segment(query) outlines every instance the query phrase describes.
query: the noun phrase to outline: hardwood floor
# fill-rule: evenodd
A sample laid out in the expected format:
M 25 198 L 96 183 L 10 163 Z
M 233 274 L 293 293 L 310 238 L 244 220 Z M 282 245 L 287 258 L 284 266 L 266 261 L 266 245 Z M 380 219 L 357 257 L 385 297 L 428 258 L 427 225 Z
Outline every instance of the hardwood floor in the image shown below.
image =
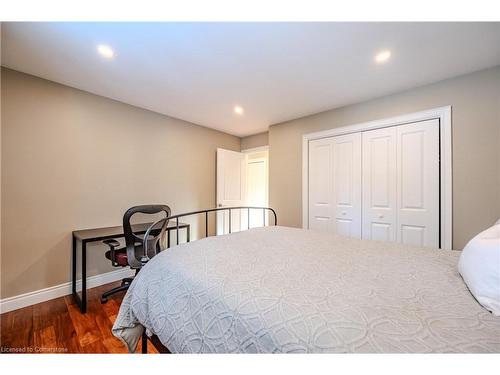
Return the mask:
M 0 347 L 2 353 L 10 352 L 33 353 L 127 353 L 127 350 L 120 340 L 112 335 L 111 328 L 118 312 L 124 293 L 119 293 L 109 298 L 106 304 L 100 304 L 100 297 L 103 292 L 117 286 L 120 282 L 115 282 L 88 290 L 88 310 L 87 314 L 82 314 L 73 300 L 72 296 L 66 296 L 6 313 L 0 315 L 1 324 L 0 333 Z M 148 353 L 157 353 L 156 349 L 148 341 Z M 137 351 L 140 353 L 140 339 Z

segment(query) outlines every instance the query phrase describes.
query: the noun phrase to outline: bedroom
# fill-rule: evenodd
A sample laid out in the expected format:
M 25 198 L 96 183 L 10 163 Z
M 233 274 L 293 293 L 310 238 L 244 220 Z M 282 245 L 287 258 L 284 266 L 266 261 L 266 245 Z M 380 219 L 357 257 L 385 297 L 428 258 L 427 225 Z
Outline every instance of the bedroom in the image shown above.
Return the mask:
M 500 354 L 500 22 L 82 22 L 2 22 L 1 27 L 1 353 L 365 353 L 495 353 Z

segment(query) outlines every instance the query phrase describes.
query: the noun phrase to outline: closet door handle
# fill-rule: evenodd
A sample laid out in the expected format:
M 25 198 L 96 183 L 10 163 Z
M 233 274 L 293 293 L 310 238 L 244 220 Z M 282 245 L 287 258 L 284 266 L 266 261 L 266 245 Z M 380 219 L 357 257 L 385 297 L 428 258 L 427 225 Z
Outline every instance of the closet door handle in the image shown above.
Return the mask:
M 381 219 L 385 217 L 384 216 L 383 214 L 379 214 L 378 217 L 379 218 Z

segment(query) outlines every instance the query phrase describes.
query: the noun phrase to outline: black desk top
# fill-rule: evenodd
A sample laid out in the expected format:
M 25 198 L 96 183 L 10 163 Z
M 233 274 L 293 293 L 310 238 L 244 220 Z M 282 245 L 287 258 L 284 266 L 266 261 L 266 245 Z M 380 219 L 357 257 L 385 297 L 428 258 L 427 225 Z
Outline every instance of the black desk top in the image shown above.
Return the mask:
M 112 226 L 114 227 L 109 227 L 90 229 L 81 230 L 73 231 L 73 236 L 77 239 L 84 241 L 94 241 L 106 239 L 123 237 L 124 235 L 122 226 Z M 154 224 L 151 222 L 149 223 L 145 223 L 133 224 L 132 227 L 133 232 L 137 234 L 144 234 L 151 224 Z M 173 221 L 169 221 L 167 229 L 170 230 L 177 228 L 177 224 Z M 189 224 L 179 222 L 179 228 L 185 228 L 189 227 Z

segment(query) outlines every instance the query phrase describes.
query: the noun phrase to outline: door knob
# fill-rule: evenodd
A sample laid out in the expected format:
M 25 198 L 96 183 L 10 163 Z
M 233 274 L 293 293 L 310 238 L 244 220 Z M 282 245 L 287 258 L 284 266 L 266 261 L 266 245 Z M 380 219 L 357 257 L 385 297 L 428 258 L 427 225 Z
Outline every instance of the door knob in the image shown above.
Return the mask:
M 344 212 L 343 210 L 342 215 L 345 216 L 346 214 L 345 210 Z

